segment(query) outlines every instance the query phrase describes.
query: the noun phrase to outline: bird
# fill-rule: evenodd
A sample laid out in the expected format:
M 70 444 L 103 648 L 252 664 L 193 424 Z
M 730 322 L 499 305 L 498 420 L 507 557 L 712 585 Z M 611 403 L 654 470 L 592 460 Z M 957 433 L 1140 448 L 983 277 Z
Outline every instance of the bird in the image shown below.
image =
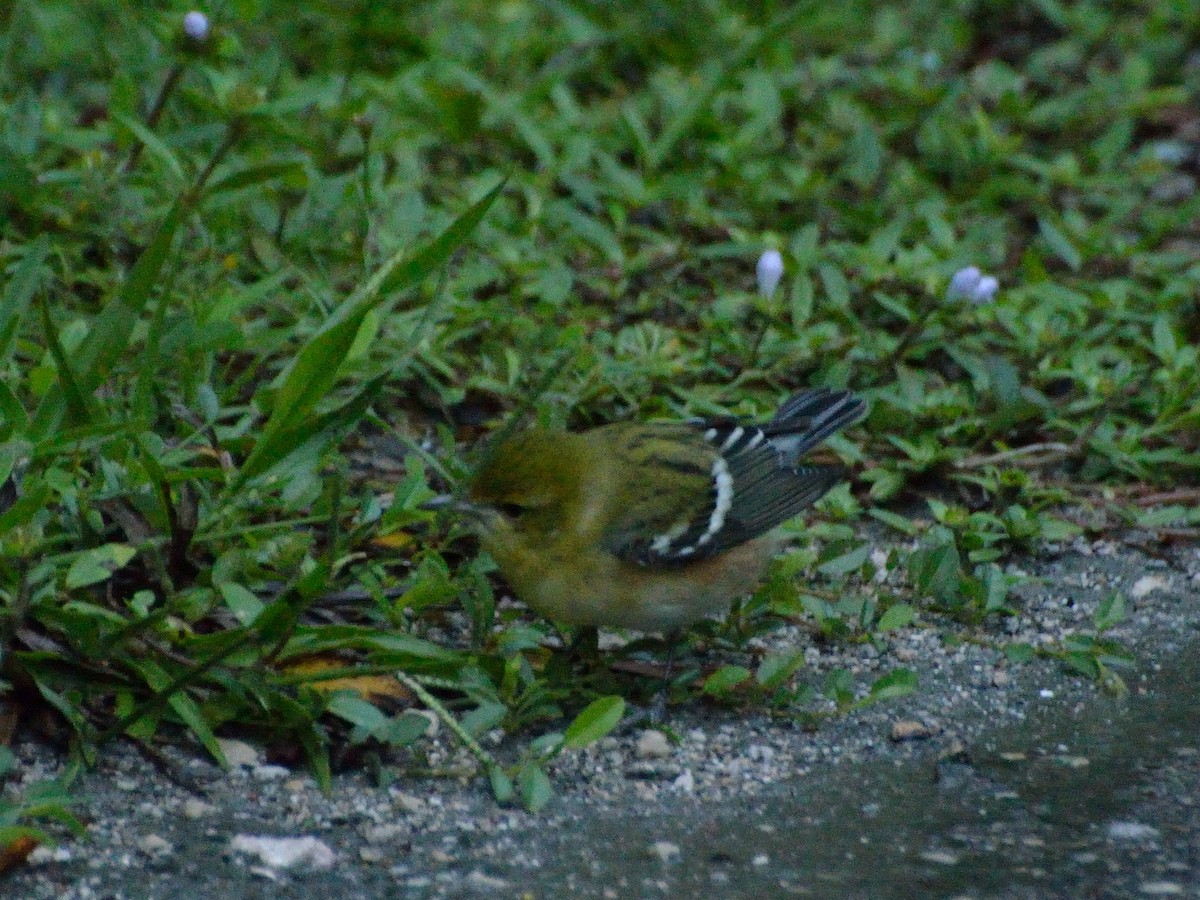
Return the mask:
M 778 527 L 818 500 L 845 475 L 841 466 L 801 463 L 801 457 L 831 435 L 864 417 L 865 401 L 848 391 L 821 388 L 802 390 L 783 403 L 769 421 L 758 424 L 727 417 L 664 423 L 613 423 L 577 433 L 535 427 L 502 440 L 486 453 L 459 498 L 438 498 L 430 506 L 450 506 L 466 516 L 514 594 L 536 613 L 560 624 L 675 635 L 704 618 L 725 613 L 734 600 L 755 590 L 771 560 L 787 544 Z

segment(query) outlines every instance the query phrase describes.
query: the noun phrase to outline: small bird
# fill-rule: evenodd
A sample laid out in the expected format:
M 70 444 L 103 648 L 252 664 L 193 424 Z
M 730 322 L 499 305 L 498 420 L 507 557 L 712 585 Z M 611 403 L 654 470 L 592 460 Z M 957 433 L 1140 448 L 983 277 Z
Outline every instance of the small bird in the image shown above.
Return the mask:
M 463 501 L 444 500 L 468 516 L 515 594 L 537 613 L 563 624 L 624 628 L 669 634 L 728 609 L 733 600 L 753 590 L 785 540 L 775 529 L 825 494 L 844 475 L 840 466 L 800 465 L 800 458 L 825 438 L 863 417 L 864 402 L 847 391 L 818 388 L 797 393 L 764 425 L 726 418 L 663 424 L 613 424 L 574 434 L 535 429 L 515 435 L 492 450 L 470 480 Z

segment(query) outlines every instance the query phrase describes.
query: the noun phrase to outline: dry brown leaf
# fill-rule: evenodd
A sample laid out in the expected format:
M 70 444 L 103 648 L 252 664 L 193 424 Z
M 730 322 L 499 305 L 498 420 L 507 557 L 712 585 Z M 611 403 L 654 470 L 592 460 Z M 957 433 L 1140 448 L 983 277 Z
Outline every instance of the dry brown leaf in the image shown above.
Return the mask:
M 346 661 L 331 655 L 314 655 L 291 661 L 283 668 L 286 673 L 293 676 L 312 676 L 311 680 L 305 679 L 304 683 L 313 689 L 323 693 L 330 693 L 341 690 L 351 690 L 364 699 L 374 702 L 384 700 L 403 705 L 411 705 L 415 697 L 395 678 L 388 675 L 368 675 L 327 678 L 318 677 L 323 673 L 348 667 Z
M 38 843 L 33 837 L 23 836 L 17 838 L 6 846 L 0 848 L 0 874 L 5 873 L 24 863 L 28 856 L 37 847 Z

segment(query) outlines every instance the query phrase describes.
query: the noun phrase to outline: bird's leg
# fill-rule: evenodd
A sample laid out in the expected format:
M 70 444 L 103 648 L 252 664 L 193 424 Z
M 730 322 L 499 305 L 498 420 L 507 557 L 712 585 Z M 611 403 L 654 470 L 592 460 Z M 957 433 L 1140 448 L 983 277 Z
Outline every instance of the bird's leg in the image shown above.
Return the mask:
M 682 638 L 682 631 L 675 630 L 664 634 L 664 640 L 667 645 L 667 654 L 662 678 L 656 695 L 649 709 L 648 717 L 651 724 L 657 724 L 666 720 L 667 703 L 676 653 Z

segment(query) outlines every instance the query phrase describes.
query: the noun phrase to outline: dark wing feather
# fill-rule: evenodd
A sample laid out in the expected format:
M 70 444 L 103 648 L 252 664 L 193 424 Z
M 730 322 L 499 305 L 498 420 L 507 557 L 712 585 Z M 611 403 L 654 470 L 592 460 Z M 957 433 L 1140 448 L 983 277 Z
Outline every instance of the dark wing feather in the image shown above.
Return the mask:
M 645 464 L 682 464 L 672 451 L 683 453 L 693 472 L 710 469 L 712 490 L 697 503 L 697 498 L 646 498 L 644 507 L 636 498 L 639 485 L 629 487 L 630 505 L 605 536 L 604 545 L 621 558 L 647 566 L 672 566 L 710 558 L 766 533 L 812 504 L 841 479 L 843 472 L 839 466 L 798 465 L 798 458 L 831 434 L 860 418 L 865 408 L 861 400 L 849 393 L 822 388 L 801 392 L 785 403 L 768 424 L 759 426 L 728 419 L 692 422 L 684 426 L 664 426 L 654 430 L 659 448 L 650 442 Z

